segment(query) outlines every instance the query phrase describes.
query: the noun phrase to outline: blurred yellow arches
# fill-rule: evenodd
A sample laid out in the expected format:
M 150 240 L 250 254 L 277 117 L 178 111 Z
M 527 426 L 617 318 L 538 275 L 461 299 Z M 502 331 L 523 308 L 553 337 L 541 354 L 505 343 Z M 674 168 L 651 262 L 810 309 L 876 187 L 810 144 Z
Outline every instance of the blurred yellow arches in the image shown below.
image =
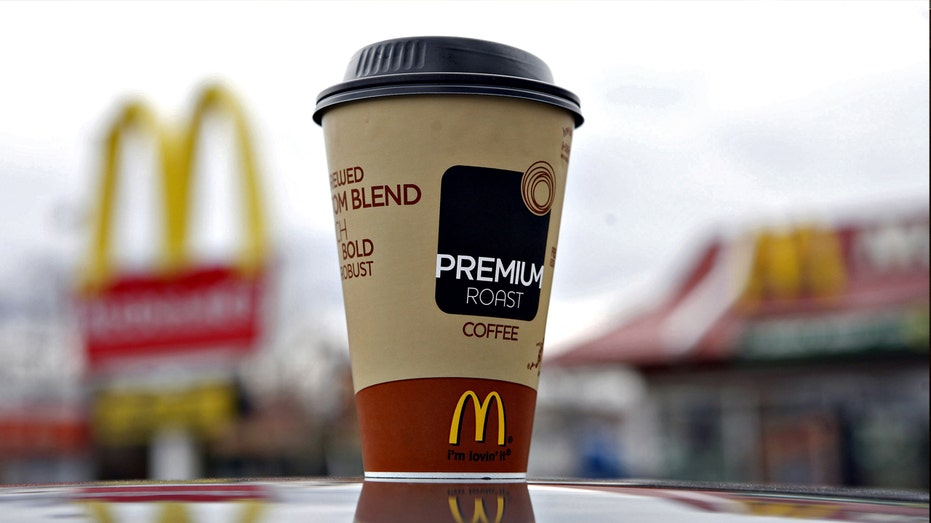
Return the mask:
M 233 128 L 242 183 L 245 236 L 236 265 L 244 274 L 252 274 L 259 270 L 267 254 L 268 245 L 265 218 L 258 180 L 258 169 L 248 125 L 241 107 L 231 92 L 219 85 L 209 85 L 199 92 L 189 120 L 179 129 L 172 130 L 159 121 L 154 112 L 144 102 L 137 100 L 125 102 L 111 123 L 105 137 L 99 185 L 97 191 L 97 210 L 94 220 L 88 258 L 82 270 L 81 287 L 88 292 L 98 289 L 114 277 L 115 270 L 111 258 L 111 240 L 121 155 L 127 136 L 135 135 L 154 144 L 159 165 L 156 172 L 160 174 L 162 235 L 157 266 L 158 273 L 168 274 L 186 268 L 190 263 L 187 244 L 190 234 L 191 189 L 197 152 L 202 137 L 205 120 L 211 117 L 225 117 Z

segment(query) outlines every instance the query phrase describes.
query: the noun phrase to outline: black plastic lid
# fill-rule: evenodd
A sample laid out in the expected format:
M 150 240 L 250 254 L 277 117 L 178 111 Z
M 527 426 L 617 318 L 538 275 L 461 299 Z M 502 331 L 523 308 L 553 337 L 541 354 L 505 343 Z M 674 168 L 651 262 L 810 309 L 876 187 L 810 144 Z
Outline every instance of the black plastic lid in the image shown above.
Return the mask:
M 489 41 L 457 37 L 414 37 L 388 40 L 372 44 L 358 51 L 351 59 L 342 83 L 332 86 L 319 94 L 313 118 L 320 125 L 323 112 L 328 108 L 341 103 L 379 97 L 418 94 L 471 94 L 513 97 L 541 102 L 563 108 L 573 113 L 576 127 L 583 123 L 578 96 L 555 85 L 549 67 L 536 56 L 516 48 Z

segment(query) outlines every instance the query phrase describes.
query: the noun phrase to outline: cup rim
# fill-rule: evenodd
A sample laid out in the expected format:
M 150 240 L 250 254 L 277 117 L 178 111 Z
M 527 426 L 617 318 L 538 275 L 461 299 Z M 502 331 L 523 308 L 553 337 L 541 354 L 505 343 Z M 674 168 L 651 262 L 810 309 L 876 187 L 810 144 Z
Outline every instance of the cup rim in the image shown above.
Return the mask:
M 583 123 L 578 97 L 570 91 L 551 84 L 524 78 L 499 75 L 485 75 L 469 73 L 420 73 L 413 74 L 367 77 L 338 84 L 327 89 L 320 93 L 313 116 L 315 123 L 321 124 L 324 111 L 338 104 L 355 101 L 394 96 L 453 94 L 498 96 L 517 98 L 550 104 L 572 112 L 576 128 Z

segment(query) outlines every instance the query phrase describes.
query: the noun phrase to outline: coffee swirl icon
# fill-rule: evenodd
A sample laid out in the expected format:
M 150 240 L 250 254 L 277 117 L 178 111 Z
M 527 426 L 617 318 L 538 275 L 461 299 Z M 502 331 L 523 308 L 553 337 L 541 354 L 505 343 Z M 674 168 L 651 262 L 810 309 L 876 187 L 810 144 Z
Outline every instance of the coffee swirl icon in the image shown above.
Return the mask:
M 543 216 L 550 212 L 556 193 L 554 172 L 552 166 L 543 160 L 534 163 L 524 172 L 521 183 L 522 198 L 528 210 L 538 216 Z

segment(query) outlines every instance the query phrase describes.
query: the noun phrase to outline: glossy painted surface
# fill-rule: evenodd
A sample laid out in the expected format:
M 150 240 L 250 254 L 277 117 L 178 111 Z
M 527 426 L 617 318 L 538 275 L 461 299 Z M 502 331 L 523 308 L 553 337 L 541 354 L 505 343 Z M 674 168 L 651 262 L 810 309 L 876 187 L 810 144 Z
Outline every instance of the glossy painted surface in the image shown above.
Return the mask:
M 883 523 L 913 523 L 930 521 L 927 493 L 825 489 L 783 489 L 735 485 L 628 482 L 537 481 L 513 483 L 378 482 L 349 479 L 310 479 L 302 480 L 257 480 L 237 482 L 127 483 L 0 487 L 0 522 L 175 523 L 358 522 L 424 521 L 482 523 L 583 521 L 587 523 L 610 522 L 688 523 L 693 522 L 741 523 L 772 523 L 797 521 Z

